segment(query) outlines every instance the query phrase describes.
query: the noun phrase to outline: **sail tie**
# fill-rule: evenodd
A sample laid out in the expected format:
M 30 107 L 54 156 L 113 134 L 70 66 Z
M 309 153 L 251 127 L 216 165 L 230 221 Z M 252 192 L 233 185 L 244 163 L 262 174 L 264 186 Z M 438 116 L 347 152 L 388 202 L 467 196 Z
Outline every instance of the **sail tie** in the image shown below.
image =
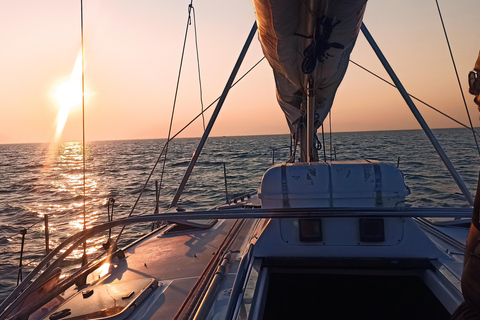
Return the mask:
M 314 132 L 314 148 L 318 151 L 322 150 L 323 147 L 321 142 L 316 132 Z M 322 125 L 323 127 L 323 124 Z
M 336 21 L 332 18 L 325 16 L 321 17 L 316 19 L 316 25 L 315 29 L 312 43 L 305 49 L 303 53 L 304 59 L 302 65 L 302 70 L 305 74 L 309 74 L 313 72 L 315 68 L 317 59 L 321 63 L 325 61 L 329 57 L 334 57 L 326 52 L 331 48 L 344 49 L 344 45 L 337 42 L 329 42 L 329 40 L 333 31 L 334 27 L 338 25 L 342 21 L 338 20 Z

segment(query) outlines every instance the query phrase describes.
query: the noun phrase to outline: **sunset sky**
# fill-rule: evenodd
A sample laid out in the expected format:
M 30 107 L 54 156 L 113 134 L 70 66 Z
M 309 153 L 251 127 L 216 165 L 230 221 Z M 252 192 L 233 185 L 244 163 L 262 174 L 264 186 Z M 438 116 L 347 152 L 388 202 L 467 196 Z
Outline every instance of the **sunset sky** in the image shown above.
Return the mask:
M 188 0 L 84 0 L 85 26 L 86 140 L 104 140 L 165 138 L 168 130 L 188 11 Z M 0 0 L 0 143 L 52 142 L 56 136 L 61 91 L 70 81 L 80 47 L 80 0 Z M 408 91 L 461 121 L 468 122 L 434 0 L 375 1 L 368 1 L 364 22 Z M 253 3 L 249 0 L 195 0 L 194 4 L 196 16 L 204 102 L 206 106 L 220 95 L 254 20 Z M 419 128 L 400 96 L 394 89 L 351 64 L 337 94 L 332 113 L 333 132 L 408 129 Z M 279 134 L 288 133 L 286 121 L 276 102 L 272 70 L 264 60 L 253 72 L 232 90 L 212 132 L 213 136 L 236 135 Z M 467 88 L 467 74 L 473 67 L 480 48 L 480 0 L 453 1 L 439 0 L 474 126 L 480 126 L 479 115 Z M 190 28 L 175 117 L 174 133 L 200 111 L 200 104 L 193 24 Z M 350 59 L 384 77 L 388 77 L 361 34 Z M 77 103 L 70 111 L 58 139 L 64 141 L 82 140 L 81 108 Z M 417 104 L 432 128 L 458 127 L 455 123 Z M 263 56 L 256 36 L 241 70 L 241 75 Z M 200 119 L 181 136 L 186 137 L 201 136 L 203 129 Z M 78 85 L 76 78 L 71 82 L 73 87 Z

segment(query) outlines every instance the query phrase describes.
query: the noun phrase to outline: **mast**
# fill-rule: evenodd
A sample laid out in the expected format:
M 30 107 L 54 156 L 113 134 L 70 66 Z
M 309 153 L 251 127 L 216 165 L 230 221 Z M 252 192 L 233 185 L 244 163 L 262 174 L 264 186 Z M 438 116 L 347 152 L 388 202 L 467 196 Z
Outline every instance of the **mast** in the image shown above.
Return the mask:
M 313 147 L 314 133 L 315 129 L 314 126 L 315 104 L 314 80 L 313 73 L 304 76 L 304 85 L 306 89 L 307 98 L 306 111 L 306 124 L 307 128 L 305 133 L 306 137 L 301 137 L 301 139 L 305 139 L 305 143 L 303 145 L 306 150 L 306 159 L 300 159 L 300 161 L 306 162 L 310 164 L 313 159 L 314 148 Z M 315 23 L 317 8 L 317 1 L 313 0 L 309 0 L 307 5 L 307 9 L 310 14 L 307 14 L 306 25 L 307 34 L 311 35 L 311 39 L 306 39 L 305 44 L 305 49 L 313 42 L 313 38 L 315 29 Z M 301 152 L 301 154 L 305 154 L 305 152 Z
M 315 111 L 315 99 L 314 82 L 314 78 L 311 76 L 309 76 L 307 87 L 307 130 L 306 135 L 307 133 L 306 139 L 307 157 L 306 161 L 310 164 L 310 163 L 315 161 L 314 153 L 317 151 L 314 148 L 314 139 L 315 129 L 314 125 Z
M 305 139 L 305 143 L 303 145 L 306 150 L 306 159 L 300 159 L 300 161 L 309 163 L 314 162 L 318 162 L 318 156 L 317 151 L 314 146 L 315 126 L 315 117 L 316 103 L 314 70 L 314 72 L 305 75 L 304 80 L 304 86 L 306 89 L 307 100 L 306 109 L 306 124 L 307 128 L 305 133 L 306 137 L 301 137 L 301 139 Z M 318 6 L 318 1 L 314 0 L 308 0 L 307 9 L 308 12 L 306 22 L 306 33 L 312 37 L 305 40 L 305 48 L 307 48 L 314 40 L 316 25 L 317 13 L 318 11 L 322 15 L 326 13 L 328 8 L 328 0 L 320 3 L 321 7 Z M 301 153 L 305 155 L 305 152 Z

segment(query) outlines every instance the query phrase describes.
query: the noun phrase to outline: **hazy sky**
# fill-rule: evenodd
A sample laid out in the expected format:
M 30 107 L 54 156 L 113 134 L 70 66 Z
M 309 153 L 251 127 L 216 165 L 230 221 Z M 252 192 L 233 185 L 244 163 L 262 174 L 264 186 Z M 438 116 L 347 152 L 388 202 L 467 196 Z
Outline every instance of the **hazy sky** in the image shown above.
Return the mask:
M 189 4 L 188 0 L 84 0 L 86 75 L 86 138 L 92 140 L 163 138 L 167 135 Z M 80 0 L 0 0 L 0 143 L 47 142 L 54 140 L 59 104 L 54 96 L 60 86 L 69 81 L 80 49 Z M 367 26 L 409 92 L 463 122 L 468 122 L 450 59 L 434 0 L 383 1 L 368 1 L 364 22 Z M 251 0 L 195 0 L 195 5 L 204 101 L 205 107 L 220 94 L 254 21 L 254 10 Z M 350 131 L 412 129 L 419 128 L 397 91 L 351 64 L 339 89 L 332 113 L 333 131 Z M 213 136 L 230 135 L 279 134 L 288 132 L 286 121 L 276 102 L 273 75 L 265 60 L 230 93 L 212 132 Z M 480 0 L 451 1 L 441 0 L 440 4 L 474 125 L 479 126 L 478 112 L 467 90 L 467 75 L 473 66 L 480 48 Z M 175 118 L 174 133 L 200 111 L 193 24 L 190 29 Z M 383 76 L 388 77 L 361 34 L 351 59 Z M 81 108 L 77 106 L 71 110 L 60 139 L 69 141 L 82 139 Z M 434 128 L 457 127 L 454 123 L 417 104 L 429 124 Z M 263 56 L 256 37 L 239 74 L 244 72 Z M 201 121 L 197 121 L 183 136 L 199 136 L 203 132 Z

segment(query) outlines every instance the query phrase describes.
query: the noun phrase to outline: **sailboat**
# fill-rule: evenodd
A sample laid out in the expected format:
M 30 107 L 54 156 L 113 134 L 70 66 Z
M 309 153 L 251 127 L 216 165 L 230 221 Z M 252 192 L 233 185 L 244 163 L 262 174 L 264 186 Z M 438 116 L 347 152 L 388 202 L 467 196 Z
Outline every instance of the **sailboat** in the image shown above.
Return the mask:
M 368 160 L 348 161 L 322 161 L 318 153 L 316 133 L 330 111 L 337 90 L 347 69 L 350 54 L 360 31 L 364 34 L 454 178 L 469 204 L 473 206 L 473 198 L 363 23 L 366 1 L 295 1 L 255 0 L 256 20 L 210 121 L 167 212 L 121 219 L 98 225 L 70 237 L 51 252 L 2 303 L 0 319 L 367 319 L 448 319 L 463 300 L 460 284 L 468 226 L 462 218 L 471 216 L 471 208 L 414 208 L 407 206 L 405 198 L 409 193 L 402 172 L 394 165 Z M 258 192 L 246 195 L 208 211 L 185 211 L 176 206 L 249 46 L 257 30 L 264 54 L 273 70 L 279 104 L 285 113 L 295 147 L 289 162 L 273 166 L 264 173 Z M 115 227 L 146 222 L 156 223 L 153 231 L 120 249 L 112 238 L 103 257 L 87 262 L 68 277 L 61 278 L 62 261 L 90 237 Z M 191 245 L 192 241 L 202 241 L 210 250 L 201 252 Z M 431 218 L 451 218 L 439 224 Z

